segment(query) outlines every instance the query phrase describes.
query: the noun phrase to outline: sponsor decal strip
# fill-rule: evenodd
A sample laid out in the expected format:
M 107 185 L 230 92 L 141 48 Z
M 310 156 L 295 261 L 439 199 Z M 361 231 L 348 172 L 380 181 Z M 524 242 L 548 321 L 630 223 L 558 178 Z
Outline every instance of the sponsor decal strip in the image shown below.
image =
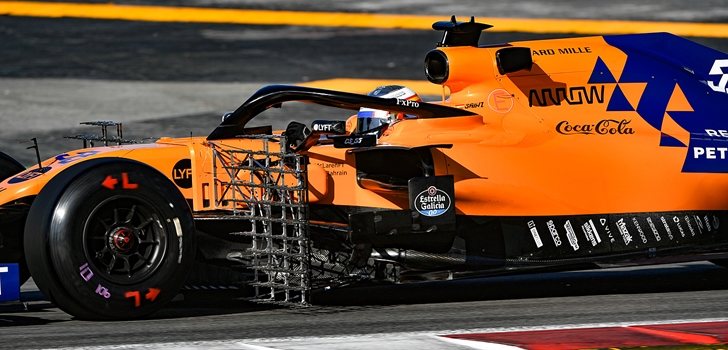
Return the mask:
M 611 244 L 615 243 L 616 240 L 614 238 L 610 228 L 608 222 L 606 218 L 601 218 L 599 219 L 601 227 L 606 231 L 608 237 Z
M 443 20 L 443 16 L 320 12 L 258 10 L 182 7 L 71 3 L 3 1 L 0 4 L 0 15 L 59 18 L 64 17 L 138 21 L 242 24 L 255 25 L 283 25 L 329 27 L 390 28 L 421 30 L 430 30 L 433 22 Z M 728 24 L 720 23 L 709 23 L 609 20 L 564 19 L 500 18 L 488 18 L 487 22 L 496 26 L 488 31 L 507 32 L 566 33 L 589 34 L 620 34 L 654 32 L 669 32 L 682 36 L 728 38 Z
M 543 243 L 541 239 L 537 229 L 534 221 L 532 220 L 528 222 L 528 226 L 530 230 L 532 236 L 537 247 L 537 248 L 541 248 L 543 245 Z
M 589 220 L 588 222 L 591 228 L 594 233 L 597 243 L 601 243 L 601 238 L 594 224 L 593 220 Z
M 637 218 L 633 216 L 632 221 L 633 223 L 636 228 L 642 242 L 644 244 L 648 243 L 647 237 L 642 228 Z
M 651 230 L 652 231 L 656 241 L 659 242 L 661 241 L 661 237 L 652 219 L 653 218 L 647 217 L 646 220 Z
M 553 240 L 556 247 L 557 247 L 561 246 L 562 242 L 553 220 L 549 220 L 546 224 L 548 228 Z
M 569 242 L 571 246 L 574 251 L 578 251 L 579 249 L 578 239 L 577 238 L 575 232 L 571 223 L 568 219 L 564 225 L 564 227 L 566 230 L 567 237 Z
M 547 256 L 575 257 L 570 253 L 595 254 L 624 252 L 647 248 L 653 251 L 658 247 L 669 245 L 676 247 L 687 247 L 703 235 L 719 233 L 720 218 L 725 217 L 728 213 L 711 211 L 707 213 L 692 211 L 684 212 L 667 212 L 611 214 L 606 216 L 592 215 L 582 215 L 547 217 L 528 217 L 519 222 L 518 238 L 522 248 L 528 248 L 529 244 L 521 239 L 533 240 L 536 247 L 531 246 L 526 251 L 509 255 L 508 258 L 542 259 Z M 716 237 L 715 243 L 726 243 L 726 237 Z M 565 250 L 558 249 L 564 244 L 570 249 Z M 541 247 L 546 250 L 537 252 Z
M 601 239 L 595 226 L 593 223 L 592 219 L 582 225 L 582 230 L 584 233 L 587 240 L 587 241 L 591 242 L 591 246 L 595 246 L 599 243 L 601 243 Z
M 629 246 L 629 245 L 633 240 L 632 236 L 627 228 L 624 218 L 620 218 L 616 223 L 618 229 L 623 239 L 625 246 Z

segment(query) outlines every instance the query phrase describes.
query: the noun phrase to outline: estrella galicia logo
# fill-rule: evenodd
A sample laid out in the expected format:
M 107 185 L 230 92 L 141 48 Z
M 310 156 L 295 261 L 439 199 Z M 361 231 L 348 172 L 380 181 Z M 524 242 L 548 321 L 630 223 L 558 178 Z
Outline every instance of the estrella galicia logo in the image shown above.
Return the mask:
M 22 173 L 8 180 L 8 183 L 11 184 L 19 183 L 33 179 L 51 170 L 51 167 L 45 167 L 41 168 L 35 168 Z
M 433 186 L 429 186 L 427 189 L 421 192 L 415 197 L 413 205 L 416 210 L 421 214 L 430 217 L 436 217 L 443 214 L 449 210 L 452 202 L 450 196 L 445 192 Z

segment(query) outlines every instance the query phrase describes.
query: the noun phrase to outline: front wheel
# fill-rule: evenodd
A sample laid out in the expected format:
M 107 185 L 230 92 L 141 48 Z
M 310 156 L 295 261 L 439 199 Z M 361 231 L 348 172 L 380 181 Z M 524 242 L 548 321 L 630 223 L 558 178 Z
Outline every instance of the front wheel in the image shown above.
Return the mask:
M 176 187 L 162 174 L 140 163 L 122 159 L 88 161 L 65 171 L 52 180 L 37 197 L 29 213 L 25 233 L 26 254 L 31 273 L 40 289 L 64 311 L 82 319 L 128 319 L 142 317 L 157 310 L 174 297 L 183 283 L 194 257 L 194 224 L 188 205 Z

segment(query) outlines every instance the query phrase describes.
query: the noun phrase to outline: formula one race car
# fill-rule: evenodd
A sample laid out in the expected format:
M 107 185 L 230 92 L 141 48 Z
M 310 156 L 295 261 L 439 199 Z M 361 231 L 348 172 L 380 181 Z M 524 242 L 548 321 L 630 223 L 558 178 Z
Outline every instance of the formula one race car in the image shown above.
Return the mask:
M 1 158 L 0 213 L 3 260 L 24 263 L 42 292 L 69 314 L 88 319 L 123 319 L 145 316 L 176 296 L 195 260 L 244 266 L 256 301 L 308 304 L 311 290 L 366 280 L 422 280 L 535 269 L 708 260 L 724 264 L 728 256 L 728 108 L 728 55 L 666 33 L 561 39 L 478 46 L 481 31 L 491 26 L 473 21 L 459 23 L 454 19 L 432 25 L 445 33 L 441 43 L 424 57 L 427 80 L 443 86 L 442 102 L 431 103 L 400 97 L 386 98 L 295 86 L 264 86 L 231 114 L 207 137 L 161 138 L 156 143 L 86 148 L 62 154 L 23 171 L 12 159 Z M 285 131 L 246 126 L 258 113 L 294 101 L 359 111 L 356 118 L 338 121 L 318 120 L 310 126 L 292 122 Z

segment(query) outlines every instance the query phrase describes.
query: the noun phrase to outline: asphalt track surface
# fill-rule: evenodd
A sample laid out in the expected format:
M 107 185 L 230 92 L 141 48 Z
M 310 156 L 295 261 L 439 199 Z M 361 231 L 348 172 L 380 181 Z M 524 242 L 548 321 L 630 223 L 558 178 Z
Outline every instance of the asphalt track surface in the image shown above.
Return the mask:
M 649 268 L 555 273 L 406 285 L 358 287 L 334 291 L 316 298 L 322 306 L 300 309 L 274 308 L 251 304 L 222 296 L 189 296 L 156 314 L 152 319 L 126 322 L 90 322 L 73 320 L 46 302 L 30 302 L 28 312 L 17 306 L 0 309 L 0 347 L 21 348 L 72 347 L 218 340 L 302 337 L 316 337 L 403 332 L 441 332 L 460 329 L 526 327 L 623 322 L 651 322 L 668 320 L 717 319 L 728 318 L 728 271 L 706 262 Z
M 439 37 L 438 33 L 422 31 L 192 24 L 0 17 L 0 142 L 5 150 L 29 166 L 34 158 L 23 142 L 34 136 L 41 140 L 41 154 L 47 157 L 79 144 L 61 137 L 81 132 L 75 123 L 90 120 L 123 120 L 128 137 L 204 135 L 215 127 L 222 112 L 233 109 L 260 85 L 272 83 L 295 83 L 340 77 L 356 78 L 423 79 L 422 58 Z M 74 320 L 30 290 L 23 297 L 35 300 L 25 305 L 0 306 L 0 348 L 37 348 L 261 338 L 439 331 L 458 329 L 541 326 L 614 322 L 645 322 L 728 317 L 728 271 L 706 262 L 641 268 L 542 274 L 430 283 L 422 285 L 370 286 L 331 291 L 316 298 L 322 306 L 304 309 L 285 309 L 254 305 L 223 292 L 210 295 L 189 294 L 148 320 L 97 323 Z M 302 9 L 392 13 L 465 14 L 524 17 L 566 17 L 727 22 L 725 1 L 688 2 L 680 1 L 614 1 L 606 8 L 601 1 L 532 1 L 492 3 L 485 7 L 472 0 L 442 7 L 435 1 L 419 0 L 393 3 L 321 1 Z M 130 3 L 299 10 L 303 5 L 288 1 L 234 1 L 198 0 L 169 2 L 151 1 Z M 290 120 L 317 120 L 319 112 L 305 108 L 273 112 L 261 121 L 281 128 Z M 494 33 L 484 36 L 482 43 L 545 38 L 544 34 Z M 728 52 L 727 40 L 692 38 L 714 48 Z

